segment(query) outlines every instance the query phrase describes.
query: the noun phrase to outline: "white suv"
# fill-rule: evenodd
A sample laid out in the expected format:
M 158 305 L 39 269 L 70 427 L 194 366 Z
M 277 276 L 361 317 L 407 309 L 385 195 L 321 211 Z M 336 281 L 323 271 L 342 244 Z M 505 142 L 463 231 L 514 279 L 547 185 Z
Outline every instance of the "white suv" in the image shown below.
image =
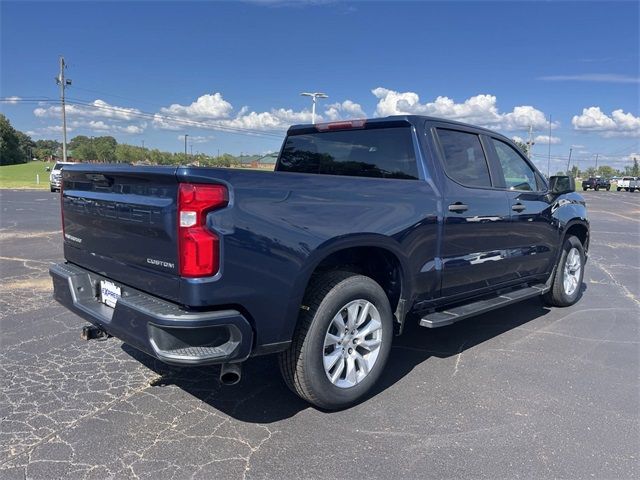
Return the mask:
M 74 162 L 56 162 L 50 174 L 50 192 L 60 191 L 61 183 L 61 178 L 62 168 L 66 165 L 72 165 Z

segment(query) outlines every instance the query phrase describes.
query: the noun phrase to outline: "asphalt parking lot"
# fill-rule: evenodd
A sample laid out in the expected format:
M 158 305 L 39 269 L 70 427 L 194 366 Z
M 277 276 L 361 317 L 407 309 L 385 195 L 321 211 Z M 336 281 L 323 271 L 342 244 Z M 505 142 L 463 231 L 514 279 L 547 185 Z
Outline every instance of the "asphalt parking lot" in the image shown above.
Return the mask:
M 581 302 L 567 309 L 547 309 L 536 299 L 437 330 L 412 327 L 396 341 L 382 382 L 368 400 L 347 411 L 328 413 L 314 409 L 289 392 L 280 377 L 274 356 L 250 359 L 239 386 L 220 387 L 217 368 L 171 368 L 154 361 L 116 340 L 84 342 L 79 337 L 84 322 L 52 301 L 48 264 L 62 260 L 58 195 L 42 191 L 0 191 L 0 329 L 1 333 L 0 374 L 0 478 L 227 478 L 234 479 L 275 478 L 640 478 L 640 192 L 585 192 L 592 220 L 592 240 Z

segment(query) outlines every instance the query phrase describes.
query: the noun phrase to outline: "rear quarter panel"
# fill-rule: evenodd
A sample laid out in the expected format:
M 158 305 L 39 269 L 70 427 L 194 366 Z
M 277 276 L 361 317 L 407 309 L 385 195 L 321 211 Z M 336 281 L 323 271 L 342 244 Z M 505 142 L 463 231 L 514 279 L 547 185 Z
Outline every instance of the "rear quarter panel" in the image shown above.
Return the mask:
M 181 279 L 181 300 L 189 306 L 200 307 L 224 304 L 243 307 L 253 321 L 260 324 L 257 329 L 257 345 L 270 344 L 290 339 L 306 285 L 315 266 L 330 253 L 356 245 L 382 246 L 395 254 L 401 262 L 404 280 L 408 289 L 416 288 L 413 279 L 435 287 L 435 281 L 419 275 L 421 268 L 435 257 L 437 237 L 437 199 L 432 187 L 425 181 L 331 176 L 276 172 L 255 172 L 226 169 L 178 169 L 180 181 L 227 183 L 230 191 L 230 202 L 227 208 L 208 214 L 208 225 L 221 235 L 222 253 L 221 273 L 216 277 L 195 280 Z

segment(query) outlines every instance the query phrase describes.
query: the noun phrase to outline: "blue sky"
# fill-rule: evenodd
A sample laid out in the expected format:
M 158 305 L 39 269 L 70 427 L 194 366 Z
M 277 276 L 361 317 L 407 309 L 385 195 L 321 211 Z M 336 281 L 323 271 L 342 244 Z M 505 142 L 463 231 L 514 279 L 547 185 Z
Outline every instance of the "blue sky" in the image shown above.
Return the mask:
M 240 2 L 1 2 L 1 109 L 18 129 L 30 132 L 34 138 L 60 138 L 59 107 L 53 102 L 59 94 L 54 80 L 59 54 L 65 55 L 73 85 L 66 93 L 72 103 L 68 108 L 69 136 L 111 134 L 123 142 L 181 152 L 185 131 L 193 140 L 193 152 L 260 153 L 278 149 L 288 124 L 310 122 L 310 101 L 298 94 L 303 91 L 324 91 L 330 96 L 317 107 L 322 120 L 403 113 L 431 114 L 487 126 L 513 137 L 527 138 L 528 124 L 534 127 L 536 161 L 546 170 L 548 116 L 552 116 L 552 170 L 560 169 L 571 147 L 582 168 L 591 165 L 597 152 L 601 160 L 618 167 L 629 163 L 629 155 L 640 153 L 639 80 L 639 2 L 390 2 L 286 1 L 269 0 Z

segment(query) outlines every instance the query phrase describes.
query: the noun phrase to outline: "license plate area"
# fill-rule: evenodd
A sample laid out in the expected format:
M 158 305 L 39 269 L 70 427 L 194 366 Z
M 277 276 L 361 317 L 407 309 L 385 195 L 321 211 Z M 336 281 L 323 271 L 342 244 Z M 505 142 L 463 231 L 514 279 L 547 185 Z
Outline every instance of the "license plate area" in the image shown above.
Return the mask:
M 112 308 L 115 308 L 117 302 L 121 296 L 121 288 L 112 282 L 105 280 L 100 280 L 100 293 L 99 298 L 100 302 Z

